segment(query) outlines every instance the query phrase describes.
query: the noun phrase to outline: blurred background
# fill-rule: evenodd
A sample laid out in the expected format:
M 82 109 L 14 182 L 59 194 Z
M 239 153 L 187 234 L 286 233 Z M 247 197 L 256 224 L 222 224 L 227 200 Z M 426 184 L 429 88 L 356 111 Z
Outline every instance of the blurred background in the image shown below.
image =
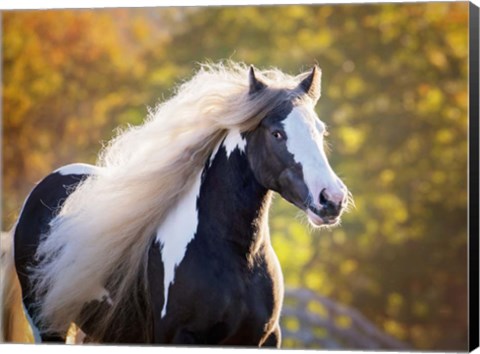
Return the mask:
M 284 348 L 409 348 L 429 350 L 467 350 L 467 184 L 468 2 L 454 3 L 434 3 L 292 6 L 158 8 L 91 10 L 7 11 L 3 12 L 2 231 L 12 227 L 23 202 L 34 184 L 55 168 L 76 161 L 94 163 L 102 145 L 118 125 L 140 124 L 150 107 L 171 96 L 174 86 L 190 77 L 200 62 L 229 58 L 262 68 L 274 66 L 295 75 L 318 63 L 323 72 L 322 93 L 316 112 L 329 127 L 330 163 L 352 192 L 357 207 L 343 217 L 343 225 L 331 230 L 313 231 L 297 210 L 277 196 L 273 205 L 270 221 L 273 244 L 281 262 L 288 291 L 283 316 Z

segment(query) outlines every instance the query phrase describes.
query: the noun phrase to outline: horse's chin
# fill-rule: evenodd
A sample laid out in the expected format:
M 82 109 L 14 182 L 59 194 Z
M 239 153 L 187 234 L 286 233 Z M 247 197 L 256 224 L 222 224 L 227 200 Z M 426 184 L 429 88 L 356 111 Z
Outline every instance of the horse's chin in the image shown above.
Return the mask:
M 309 221 L 312 226 L 316 228 L 325 227 L 329 227 L 338 225 L 340 222 L 340 217 L 328 220 L 321 217 L 316 214 L 309 209 L 307 209 L 306 213 Z

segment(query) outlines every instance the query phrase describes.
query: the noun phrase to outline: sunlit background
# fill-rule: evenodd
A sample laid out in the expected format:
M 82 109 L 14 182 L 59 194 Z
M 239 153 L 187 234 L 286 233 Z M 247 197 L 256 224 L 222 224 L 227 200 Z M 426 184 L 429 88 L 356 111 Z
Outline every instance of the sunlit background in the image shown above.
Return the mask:
M 342 225 L 332 230 L 313 231 L 297 210 L 277 196 L 270 217 L 272 242 L 281 262 L 288 290 L 282 322 L 284 347 L 333 348 L 404 348 L 444 350 L 467 350 L 467 108 L 468 2 L 403 4 L 173 8 L 3 12 L 3 149 L 2 230 L 10 229 L 31 187 L 52 170 L 70 162 L 94 163 L 101 144 L 112 136 L 114 127 L 141 123 L 149 107 L 172 95 L 174 86 L 190 77 L 200 62 L 229 58 L 262 68 L 274 66 L 295 75 L 318 63 L 323 72 L 322 96 L 316 109 L 319 116 L 329 127 L 330 163 L 352 191 L 357 207 L 343 217 Z

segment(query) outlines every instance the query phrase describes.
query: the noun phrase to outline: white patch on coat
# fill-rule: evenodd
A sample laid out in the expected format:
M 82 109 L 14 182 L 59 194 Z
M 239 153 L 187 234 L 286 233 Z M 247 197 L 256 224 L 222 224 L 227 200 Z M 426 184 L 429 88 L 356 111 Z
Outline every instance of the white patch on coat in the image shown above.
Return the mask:
M 227 159 L 235 149 L 239 149 L 240 152 L 245 152 L 246 141 L 241 135 L 240 131 L 237 129 L 232 129 L 226 136 L 224 140 L 219 142 L 215 147 L 212 152 L 209 159 L 208 167 L 211 166 L 221 146 L 222 146 L 226 149 Z
M 35 325 L 30 315 L 26 309 L 24 303 L 22 302 L 23 311 L 24 311 L 26 318 L 29 323 L 32 330 L 32 333 L 34 337 L 35 344 L 42 343 L 42 341 L 39 330 Z
M 63 166 L 55 170 L 53 173 L 59 173 L 62 175 L 70 175 L 74 174 L 76 175 L 91 174 L 98 173 L 101 169 L 97 167 L 92 165 L 81 163 L 73 163 L 75 164 L 71 164 Z
M 194 183 L 190 189 L 179 201 L 175 207 L 170 210 L 164 221 L 157 230 L 156 237 L 156 241 L 162 249 L 161 251 L 164 268 L 164 302 L 161 317 L 165 316 L 167 306 L 169 289 L 174 280 L 176 269 L 185 256 L 188 244 L 192 241 L 196 233 L 198 224 L 198 219 L 197 200 L 199 196 L 201 184 L 201 171 L 196 178 Z
M 228 158 L 232 152 L 236 149 L 240 149 L 240 152 L 245 152 L 246 142 L 246 141 L 242 136 L 239 130 L 237 129 L 232 129 L 227 135 L 223 143 L 223 145 L 226 149 L 227 157 Z
M 325 188 L 330 192 L 336 193 L 339 189 L 338 182 L 338 178 L 330 166 L 324 151 L 323 144 L 323 134 L 325 130 L 325 126 L 317 117 L 312 107 L 306 106 L 297 106 L 291 112 L 283 121 L 284 126 L 287 137 L 286 143 L 288 151 L 293 154 L 294 160 L 302 165 L 303 173 L 305 182 L 313 198 L 315 205 L 319 203 L 318 199 L 321 191 Z
M 101 287 L 99 291 L 98 291 L 96 295 L 92 300 L 96 300 L 100 302 L 104 302 L 103 301 L 107 302 L 110 306 L 113 304 L 109 291 L 108 291 L 103 287 Z

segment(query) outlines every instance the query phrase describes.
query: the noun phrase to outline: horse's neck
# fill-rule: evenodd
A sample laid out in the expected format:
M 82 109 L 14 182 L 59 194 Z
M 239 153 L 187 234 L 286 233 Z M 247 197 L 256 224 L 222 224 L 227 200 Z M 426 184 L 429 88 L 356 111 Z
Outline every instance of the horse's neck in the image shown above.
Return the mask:
M 264 242 L 269 242 L 268 229 L 268 212 L 271 193 L 258 183 L 251 170 L 245 153 L 242 148 L 228 146 L 228 142 L 224 142 L 212 158 L 205 170 L 202 178 L 201 197 L 199 201 L 200 220 L 208 224 L 208 230 L 213 230 L 212 236 L 227 240 L 237 246 L 239 251 L 248 254 L 255 252 Z

